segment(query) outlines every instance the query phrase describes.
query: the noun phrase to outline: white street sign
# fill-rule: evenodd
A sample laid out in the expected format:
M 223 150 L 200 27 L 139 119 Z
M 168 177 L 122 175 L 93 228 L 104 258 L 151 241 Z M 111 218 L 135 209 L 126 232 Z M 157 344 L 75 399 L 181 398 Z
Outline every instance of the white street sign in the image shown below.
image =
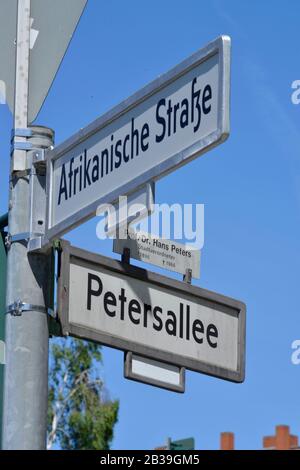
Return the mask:
M 209 44 L 164 75 L 160 77 L 59 146 L 47 153 L 47 195 L 49 200 L 45 242 L 61 235 L 95 215 L 98 205 L 105 203 L 113 203 L 121 195 L 125 195 L 139 188 L 149 181 L 158 179 L 202 154 L 225 140 L 229 134 L 230 45 L 230 37 L 223 36 Z
M 70 42 L 79 20 L 88 0 L 31 0 L 31 9 L 30 13 L 31 19 L 30 44 L 29 71 L 28 123 L 33 123 L 46 97 Z M 0 27 L 0 104 L 7 103 L 12 113 L 14 109 L 15 75 L 15 46 L 17 19 L 17 10 L 18 0 L 1 0 Z
M 63 248 L 58 291 L 58 307 L 63 333 L 83 338 L 164 362 L 236 382 L 244 381 L 245 327 L 245 304 L 235 300 L 125 264 L 72 247 L 64 243 Z
M 169 364 L 134 354 L 126 351 L 124 359 L 124 377 L 128 379 L 163 388 L 173 391 L 184 393 L 185 389 L 185 368 Z
M 152 234 L 140 231 L 137 232 L 132 229 L 128 229 L 129 237 L 125 239 L 118 238 L 114 239 L 113 246 L 113 252 L 123 255 L 125 247 L 130 250 L 130 257 L 143 262 L 149 263 L 168 270 L 185 275 L 189 269 L 193 278 L 200 278 L 200 250 L 190 246 L 166 239 L 162 239 Z

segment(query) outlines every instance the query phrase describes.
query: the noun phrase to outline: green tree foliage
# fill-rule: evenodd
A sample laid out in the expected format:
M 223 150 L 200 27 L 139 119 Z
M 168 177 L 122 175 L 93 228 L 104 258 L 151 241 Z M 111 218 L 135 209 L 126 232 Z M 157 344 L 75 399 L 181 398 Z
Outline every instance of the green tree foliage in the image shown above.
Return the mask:
M 54 340 L 51 348 L 52 352 L 50 362 L 49 404 L 48 409 L 48 450 L 54 447 L 66 450 L 76 449 L 89 450 L 107 450 L 112 440 L 114 426 L 117 421 L 119 405 L 118 401 L 111 401 L 107 398 L 103 383 L 99 376 L 99 369 L 102 359 L 100 347 L 93 343 L 70 338 L 66 340 Z

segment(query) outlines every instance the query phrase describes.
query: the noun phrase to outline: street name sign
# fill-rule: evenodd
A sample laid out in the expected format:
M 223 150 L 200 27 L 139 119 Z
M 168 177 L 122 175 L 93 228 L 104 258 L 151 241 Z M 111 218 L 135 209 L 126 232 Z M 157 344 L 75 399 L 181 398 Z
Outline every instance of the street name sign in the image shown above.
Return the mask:
M 235 382 L 244 381 L 245 355 L 245 306 L 242 302 L 181 282 L 123 263 L 92 253 L 75 248 L 64 242 L 63 246 L 58 287 L 58 308 L 63 334 L 82 338 L 150 358 Z
M 143 262 L 149 263 L 168 270 L 183 274 L 184 275 L 190 270 L 193 278 L 200 278 L 200 250 L 190 246 L 166 239 L 162 239 L 152 234 L 140 231 L 136 231 L 129 229 L 128 234 L 128 238 L 115 238 L 113 244 L 113 252 L 123 255 L 125 247 L 130 250 L 130 257 Z
M 70 230 L 95 215 L 99 204 L 115 202 L 120 195 L 126 195 L 151 181 L 155 181 L 226 140 L 229 134 L 230 47 L 230 37 L 221 36 L 165 74 L 158 78 L 66 141 L 47 153 L 47 198 L 48 202 L 47 223 L 44 244 Z
M 185 389 L 185 368 L 148 358 L 129 352 L 125 352 L 124 357 L 124 377 L 130 380 L 136 381 L 166 389 L 175 392 L 184 393 Z

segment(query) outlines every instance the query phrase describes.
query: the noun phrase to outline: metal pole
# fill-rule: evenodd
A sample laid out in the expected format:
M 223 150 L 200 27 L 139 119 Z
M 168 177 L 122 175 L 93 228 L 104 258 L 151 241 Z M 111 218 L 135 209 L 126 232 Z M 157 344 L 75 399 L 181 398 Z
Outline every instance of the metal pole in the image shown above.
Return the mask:
M 32 232 L 33 225 L 38 225 L 42 231 L 45 220 L 39 214 L 39 221 L 35 220 L 34 210 L 39 204 L 43 207 L 44 201 L 37 201 L 32 198 L 32 183 L 44 186 L 45 178 L 30 169 L 28 153 L 25 149 L 28 140 L 22 136 L 22 132 L 18 131 L 18 137 L 14 139 L 18 149 L 13 150 L 10 177 L 9 222 L 8 229 L 12 239 L 8 251 L 6 306 L 6 357 L 4 389 L 3 436 L 2 448 L 11 450 L 20 449 L 46 449 L 48 377 L 48 322 L 46 310 L 48 299 L 50 261 L 49 257 L 39 254 L 28 254 L 26 238 L 19 235 Z M 27 117 L 30 22 L 30 0 L 18 0 L 18 14 L 16 68 L 16 83 L 14 125 L 15 129 L 26 130 L 28 126 Z M 35 147 L 49 147 L 53 133 L 48 129 L 33 128 L 33 132 L 39 134 Z M 21 240 L 17 241 L 18 235 Z
M 6 252 L 4 244 L 4 234 L 1 229 L 1 218 L 0 221 L 0 428 L 0 440 L 2 436 L 2 427 L 3 405 L 3 386 L 4 372 L 5 350 L 5 315 L 4 317 L 5 308 L 6 302 L 5 304 L 6 276 L 6 269 L 7 259 Z M 2 446 L 0 441 L 0 451 Z M 7 225 L 4 221 L 3 224 Z

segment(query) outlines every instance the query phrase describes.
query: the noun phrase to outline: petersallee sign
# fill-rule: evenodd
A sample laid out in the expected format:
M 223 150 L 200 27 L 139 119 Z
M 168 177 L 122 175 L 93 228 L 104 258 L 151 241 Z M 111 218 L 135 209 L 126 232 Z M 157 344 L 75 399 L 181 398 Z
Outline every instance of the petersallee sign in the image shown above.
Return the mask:
M 59 283 L 59 310 L 64 333 L 71 334 L 124 350 L 134 352 L 173 364 L 238 382 L 244 380 L 245 307 L 243 303 L 202 289 L 155 274 L 133 266 L 126 265 L 102 256 L 65 245 L 63 251 L 61 275 Z

